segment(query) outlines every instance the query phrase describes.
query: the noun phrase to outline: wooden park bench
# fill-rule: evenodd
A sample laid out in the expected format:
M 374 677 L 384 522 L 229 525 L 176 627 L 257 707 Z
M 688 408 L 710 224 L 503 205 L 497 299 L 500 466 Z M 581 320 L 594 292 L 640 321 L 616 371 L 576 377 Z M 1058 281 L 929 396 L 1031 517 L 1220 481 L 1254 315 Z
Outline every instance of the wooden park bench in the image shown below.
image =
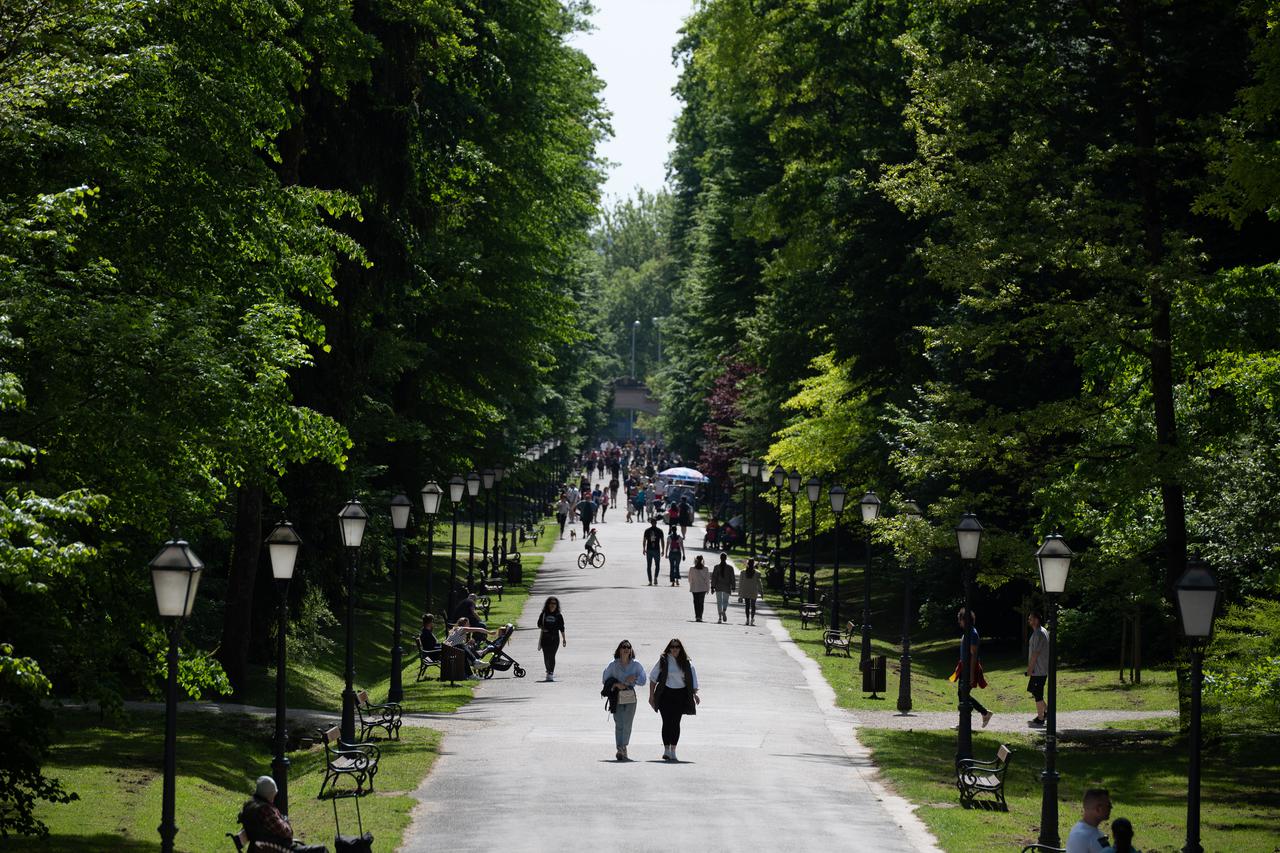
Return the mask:
M 421 682 L 425 679 L 430 668 L 434 666 L 438 668 L 440 664 L 441 651 L 439 646 L 433 649 L 424 649 L 420 636 L 415 641 L 418 649 L 419 657 L 419 670 L 416 678 L 416 682 Z
M 820 625 L 822 622 L 822 612 L 825 601 L 825 594 L 822 594 L 818 603 L 804 603 L 800 605 L 799 613 L 802 623 L 802 628 L 807 629 L 811 621 Z
M 373 791 L 373 779 L 376 774 L 381 753 L 377 746 L 367 743 L 350 744 L 340 740 L 340 727 L 336 725 L 319 731 L 325 754 L 325 773 L 318 797 L 323 799 L 326 786 L 333 796 L 358 796 Z M 353 780 L 356 788 L 339 791 L 337 784 L 338 778 L 346 776 Z
M 847 657 L 851 657 L 850 650 L 854 636 L 854 625 L 851 621 L 846 623 L 844 632 L 828 629 L 824 632 L 823 641 L 827 656 L 834 651 L 843 651 Z
M 269 842 L 250 842 L 247 831 L 242 828 L 238 832 L 226 834 L 232 840 L 238 853 L 291 853 L 291 848 Z
M 528 523 L 520 527 L 519 532 L 519 538 L 521 545 L 530 542 L 536 543 L 541 537 L 545 530 L 545 522 L 539 522 L 537 523 Z
M 381 728 L 385 730 L 388 738 L 398 739 L 398 733 L 402 723 L 402 707 L 400 703 L 390 702 L 379 704 L 372 703 L 366 690 L 360 690 L 357 694 L 357 709 L 360 726 L 360 741 L 367 741 L 375 729 Z
M 994 798 L 992 802 L 985 802 L 981 804 L 1004 812 L 1008 810 L 1004 794 L 1004 782 L 1011 755 L 1009 748 L 1005 745 L 1001 745 L 994 760 L 984 761 L 973 759 L 960 759 L 957 764 L 957 787 L 959 791 L 961 805 L 967 809 L 978 805 L 975 799 L 979 794 L 990 794 Z

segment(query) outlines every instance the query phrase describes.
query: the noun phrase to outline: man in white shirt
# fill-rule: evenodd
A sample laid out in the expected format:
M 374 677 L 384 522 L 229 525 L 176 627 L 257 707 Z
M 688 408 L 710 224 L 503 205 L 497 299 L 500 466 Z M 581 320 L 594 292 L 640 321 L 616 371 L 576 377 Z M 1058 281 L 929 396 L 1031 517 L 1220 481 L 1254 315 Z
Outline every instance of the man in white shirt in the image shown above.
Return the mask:
M 1111 802 L 1107 789 L 1092 788 L 1085 791 L 1083 799 L 1083 807 L 1082 818 L 1072 828 L 1067 839 L 1066 848 L 1067 853 L 1097 853 L 1109 846 L 1106 837 L 1098 827 L 1101 822 L 1108 819 L 1111 811 Z

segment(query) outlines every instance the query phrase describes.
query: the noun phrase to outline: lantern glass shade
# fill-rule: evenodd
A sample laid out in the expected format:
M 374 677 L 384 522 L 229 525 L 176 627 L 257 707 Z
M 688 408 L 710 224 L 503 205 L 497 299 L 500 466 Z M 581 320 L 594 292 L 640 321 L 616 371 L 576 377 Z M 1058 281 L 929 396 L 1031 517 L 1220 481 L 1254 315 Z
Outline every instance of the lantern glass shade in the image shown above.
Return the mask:
M 457 504 L 462 500 L 466 485 L 465 480 L 459 475 L 454 475 L 449 482 L 449 489 L 450 499 L 452 503 Z
M 909 517 L 914 518 L 921 518 L 923 514 L 921 509 L 915 501 L 908 499 L 902 504 L 902 512 Z
M 740 470 L 742 475 L 747 476 L 751 476 L 751 460 L 743 459 L 740 464 Z
M 149 564 L 160 617 L 184 618 L 190 615 L 204 565 L 185 540 L 171 540 L 166 542 L 157 556 Z
M 760 461 L 756 463 L 759 467 L 759 471 L 758 471 L 761 481 L 767 486 L 771 481 L 771 471 L 763 461 Z
M 817 477 L 810 477 L 805 486 L 808 500 L 812 504 L 817 504 L 821 496 L 821 483 Z
M 787 476 L 788 489 L 793 496 L 798 494 L 802 486 L 802 479 L 800 474 L 797 469 L 792 469 Z
M 273 578 L 279 580 L 287 581 L 291 579 L 295 569 L 297 553 L 301 545 L 301 539 L 293 525 L 287 521 L 283 521 L 271 531 L 266 540 Z
M 974 514 L 965 512 L 955 529 L 961 560 L 976 560 L 978 555 L 983 532 L 983 528 Z
M 1046 593 L 1060 594 L 1064 592 L 1071 564 L 1074 555 L 1062 536 L 1055 534 L 1047 537 L 1035 554 L 1040 574 L 1042 591 Z
M 505 466 L 499 465 L 494 468 L 494 483 L 501 483 L 505 477 L 506 471 Z
M 744 473 L 747 473 L 750 477 L 755 478 L 759 476 L 762 464 L 759 460 L 752 459 L 747 461 Z
M 495 481 L 496 475 L 493 469 L 485 469 L 482 474 L 482 481 L 484 489 L 488 490 L 492 489 Z
M 473 471 L 466 477 L 466 486 L 467 492 L 470 497 L 475 497 L 479 491 L 481 482 L 481 478 L 479 474 Z
M 360 502 L 354 498 L 342 507 L 339 515 L 341 531 L 344 545 L 349 548 L 360 548 L 368 517 L 368 512 Z
M 777 488 L 781 488 L 787 480 L 787 471 L 779 465 L 773 469 L 772 474 L 773 485 Z
M 424 513 L 429 516 L 434 516 L 438 512 L 443 495 L 442 491 L 438 484 L 434 481 L 430 481 L 424 486 L 420 492 Z
M 408 527 L 412 505 L 408 498 L 403 494 L 398 494 L 392 498 L 390 505 L 390 512 L 392 521 L 393 529 L 397 531 L 404 531 Z
M 1195 639 L 1207 638 L 1211 635 L 1220 593 L 1215 580 L 1204 564 L 1198 561 L 1189 562 L 1187 569 L 1176 584 L 1177 603 L 1184 636 Z
M 833 512 L 839 515 L 843 512 L 847 496 L 847 492 L 842 486 L 835 486 L 830 489 L 829 496 L 830 504 Z
M 869 491 L 860 499 L 860 508 L 863 522 L 870 523 L 878 518 L 881 506 L 881 502 L 874 491 Z

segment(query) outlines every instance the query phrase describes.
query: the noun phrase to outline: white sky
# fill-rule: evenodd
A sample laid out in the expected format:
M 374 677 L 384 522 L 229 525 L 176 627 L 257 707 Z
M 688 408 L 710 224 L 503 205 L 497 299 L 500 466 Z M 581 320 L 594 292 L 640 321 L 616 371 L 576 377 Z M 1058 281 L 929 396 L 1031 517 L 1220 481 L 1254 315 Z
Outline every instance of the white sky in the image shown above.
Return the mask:
M 612 115 L 613 137 L 602 144 L 602 156 L 615 163 L 602 190 L 607 200 L 633 194 L 637 186 L 654 193 L 665 183 L 665 169 L 671 145 L 669 136 L 680 105 L 671 92 L 677 80 L 677 70 L 671 63 L 671 52 L 685 17 L 693 11 L 695 0 L 593 0 L 596 11 L 592 18 L 596 29 L 573 40 L 594 63 L 606 87 L 602 95 Z

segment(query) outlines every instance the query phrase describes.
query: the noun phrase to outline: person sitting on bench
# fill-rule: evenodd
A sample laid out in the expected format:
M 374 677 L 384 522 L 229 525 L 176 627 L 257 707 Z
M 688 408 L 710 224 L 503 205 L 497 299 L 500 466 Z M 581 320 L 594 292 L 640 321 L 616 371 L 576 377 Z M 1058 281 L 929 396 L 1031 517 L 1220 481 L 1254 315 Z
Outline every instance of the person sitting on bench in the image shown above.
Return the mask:
M 255 794 L 242 808 L 239 818 L 251 842 L 261 842 L 274 844 L 297 853 L 329 853 L 326 845 L 307 845 L 294 839 L 291 825 L 287 817 L 281 814 L 274 804 L 278 789 L 272 776 L 260 776 L 257 780 Z
M 461 617 L 455 624 L 453 630 L 446 639 L 447 644 L 461 649 L 466 656 L 466 663 L 467 677 L 475 679 L 480 677 L 473 672 L 473 664 L 479 660 L 479 656 L 473 643 L 469 642 L 473 633 L 488 637 L 490 633 L 486 628 L 470 626 L 467 617 Z

